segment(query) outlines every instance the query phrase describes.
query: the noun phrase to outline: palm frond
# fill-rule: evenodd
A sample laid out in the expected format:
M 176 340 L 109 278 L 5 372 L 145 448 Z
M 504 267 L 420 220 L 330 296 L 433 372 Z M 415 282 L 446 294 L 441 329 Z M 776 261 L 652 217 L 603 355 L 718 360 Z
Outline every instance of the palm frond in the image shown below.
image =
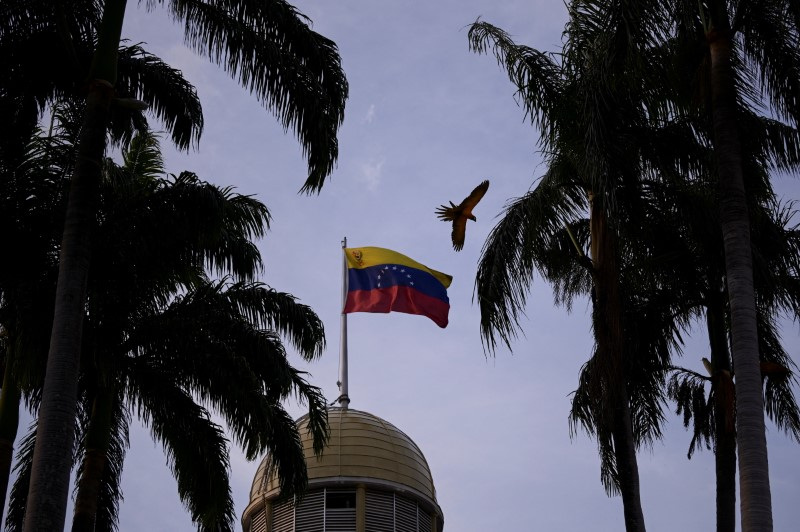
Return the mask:
M 765 314 L 760 314 L 758 322 L 759 346 L 759 353 L 762 365 L 773 365 L 781 371 L 762 373 L 764 389 L 764 404 L 765 412 L 778 428 L 800 443 L 800 411 L 794 393 L 797 382 L 795 375 L 796 371 L 796 365 L 783 347 L 776 325 Z
M 123 163 L 122 168 L 126 173 L 130 182 L 154 180 L 163 175 L 164 171 L 164 163 L 160 145 L 157 136 L 148 131 L 132 138 L 122 151 L 122 157 Z
M 800 443 L 800 413 L 794 391 L 797 385 L 796 379 L 793 375 L 780 378 L 767 378 L 765 382 L 765 411 L 778 428 L 782 430 L 796 441 Z
M 170 466 L 177 481 L 179 495 L 200 531 L 234 531 L 235 516 L 229 480 L 229 454 L 227 442 L 221 427 L 212 422 L 207 411 L 195 403 L 189 394 L 175 387 L 175 379 L 152 371 L 150 380 L 141 380 L 130 398 L 143 422 L 149 426 L 155 440 L 163 445 Z
M 300 140 L 304 155 L 308 158 L 309 176 L 301 190 L 305 192 L 318 192 L 333 169 L 338 155 L 337 131 L 343 120 L 345 103 L 348 95 L 348 86 L 335 43 L 310 29 L 307 18 L 284 0 L 259 1 L 255 0 L 209 2 L 201 0 L 169 0 L 170 9 L 176 18 L 183 21 L 188 45 L 222 67 L 276 114 L 286 130 L 292 129 Z
M 207 266 L 223 274 L 231 273 L 239 278 L 251 279 L 261 267 L 261 256 L 250 239 L 263 237 L 271 218 L 266 206 L 254 198 L 234 193 L 231 188 L 220 188 L 200 180 L 193 173 L 183 172 L 174 178 L 171 186 L 164 188 L 164 196 L 157 208 L 182 212 L 185 221 L 175 228 L 184 230 L 189 235 L 192 230 L 196 236 L 191 244 L 200 249 Z
M 742 49 L 749 60 L 748 69 L 758 73 L 760 84 L 768 100 L 778 117 L 787 117 L 797 126 L 800 122 L 800 35 L 796 20 L 788 17 L 783 2 L 766 2 L 747 12 L 746 24 L 741 24 Z
M 189 391 L 223 416 L 235 439 L 249 457 L 254 458 L 269 448 L 278 453 L 293 453 L 292 448 L 282 449 L 281 445 L 294 441 L 294 435 L 278 437 L 272 434 L 296 431 L 293 424 L 289 427 L 277 427 L 286 415 L 279 403 L 294 392 L 299 401 L 307 403 L 314 420 L 315 447 L 319 444 L 320 430 L 327 431 L 324 423 L 325 401 L 319 389 L 307 384 L 300 373 L 289 365 L 283 346 L 277 334 L 257 329 L 249 319 L 239 313 L 241 304 L 254 305 L 241 296 L 248 291 L 235 288 L 231 297 L 219 289 L 221 285 L 211 285 L 208 289 L 191 292 L 179 298 L 161 313 L 137 324 L 137 328 L 131 332 L 127 349 L 135 355 L 129 370 L 133 383 L 149 377 L 150 368 L 154 365 L 169 373 Z M 259 321 L 269 321 L 263 316 L 257 316 Z M 289 479 L 297 476 L 292 472 Z M 254 309 L 260 313 L 265 309 Z
M 560 180 L 566 178 L 554 169 L 544 177 L 533 191 L 508 203 L 500 221 L 492 230 L 481 252 L 473 297 L 478 302 L 481 313 L 481 334 L 484 346 L 493 353 L 499 341 L 509 347 L 519 330 L 519 318 L 523 314 L 529 289 L 537 269 L 547 271 L 548 266 L 552 267 L 551 273 L 556 277 L 556 270 L 563 271 L 563 266 L 554 264 L 555 260 L 569 260 L 578 269 L 581 258 L 570 242 L 564 228 L 579 219 L 579 210 L 585 206 L 585 199 L 575 195 L 574 187 L 564 186 Z M 576 289 L 585 288 L 584 284 Z
M 592 393 L 593 382 L 597 381 L 596 373 L 597 358 L 593 356 L 580 368 L 578 388 L 572 393 L 571 409 L 568 415 L 570 438 L 576 437 L 578 430 L 582 429 L 588 435 L 594 437 L 597 443 L 600 460 L 600 470 L 601 482 L 608 496 L 618 495 L 620 491 L 619 479 L 611 427 L 603 418 L 605 410 L 601 398 Z
M 553 102 L 559 101 L 562 88 L 561 68 L 550 54 L 543 53 L 524 45 L 517 45 L 504 30 L 479 19 L 470 26 L 468 33 L 470 49 L 474 52 L 481 54 L 493 53 L 498 63 L 506 72 L 510 80 L 517 88 L 520 103 L 524 106 L 526 114 L 542 133 L 543 137 L 547 138 L 551 137 L 554 120 Z
M 107 431 L 108 444 L 105 453 L 105 466 L 101 477 L 96 501 L 97 511 L 94 525 L 96 530 L 117 531 L 118 525 L 119 505 L 123 498 L 121 486 L 122 474 L 126 452 L 129 446 L 129 414 L 122 402 L 120 397 L 112 397 L 113 405 L 110 415 L 110 423 L 100 428 Z M 85 472 L 85 459 L 81 461 L 76 471 L 75 484 L 75 499 L 80 501 L 81 495 L 80 490 Z M 88 445 L 87 434 L 92 428 L 82 434 L 82 438 L 78 441 L 78 453 L 85 457 Z M 91 417 L 87 422 L 92 423 Z
M 742 119 L 743 127 L 749 133 L 743 139 L 743 147 L 749 157 L 758 160 L 767 169 L 774 169 L 780 172 L 788 172 L 797 171 L 800 166 L 800 131 L 796 128 L 779 121 L 750 113 L 743 113 Z
M 270 216 L 266 207 L 257 200 L 199 180 L 193 173 L 183 173 L 172 180 L 133 178 L 127 173 L 104 185 L 104 203 L 101 227 L 96 236 L 96 247 L 103 251 L 95 254 L 97 271 L 104 272 L 104 283 L 115 279 L 120 289 L 125 289 L 132 280 L 150 284 L 157 279 L 172 279 L 176 282 L 190 283 L 197 279 L 197 273 L 207 266 L 226 275 L 230 273 L 241 279 L 252 279 L 262 267 L 261 255 L 251 239 L 262 236 L 269 223 Z M 152 145 L 145 150 L 137 150 L 136 169 L 141 168 L 143 163 L 156 166 L 150 170 L 156 172 L 158 160 L 152 159 Z M 181 280 L 181 271 L 187 275 Z
M 121 489 L 122 481 L 122 473 L 126 452 L 129 446 L 129 414 L 118 400 L 114 418 L 115 422 L 111 432 L 111 443 L 109 451 L 108 467 L 102 481 L 100 494 L 98 500 L 98 511 L 95 526 L 96 530 L 108 530 L 112 531 L 118 529 L 118 508 L 124 497 Z
M 65 38 L 75 34 L 92 35 L 100 16 L 101 1 L 67 0 L 58 6 L 54 6 L 44 0 L 6 0 L 0 13 L 0 39 L 27 30 L 39 31 L 52 28 L 56 19 L 64 25 L 61 29 Z
M 304 359 L 310 361 L 320 356 L 325 348 L 324 324 L 310 306 L 299 303 L 296 296 L 261 285 L 236 283 L 225 290 L 225 296 L 233 299 L 244 316 L 251 322 L 272 330 L 288 338 Z
M 707 398 L 705 385 L 710 382 L 710 378 L 682 368 L 673 368 L 673 373 L 669 380 L 667 391 L 669 398 L 676 402 L 676 414 L 683 416 L 684 427 L 688 427 L 693 420 L 693 434 L 687 456 L 691 457 L 701 444 L 710 450 L 714 440 L 715 414 L 713 406 L 713 398 L 709 393 Z
M 187 150 L 193 142 L 198 143 L 204 124 L 201 105 L 195 89 L 183 76 L 180 71 L 171 67 L 155 56 L 145 51 L 139 44 L 121 47 L 119 57 L 119 76 L 116 87 L 119 94 L 137 98 L 149 104 L 149 109 L 162 121 L 169 131 L 176 148 Z
M 32 422 L 27 433 L 21 438 L 17 447 L 16 460 L 14 467 L 16 477 L 9 496 L 8 507 L 5 526 L 6 530 L 13 531 L 21 531 L 24 518 L 33 459 L 33 455 L 36 438 L 36 424 Z

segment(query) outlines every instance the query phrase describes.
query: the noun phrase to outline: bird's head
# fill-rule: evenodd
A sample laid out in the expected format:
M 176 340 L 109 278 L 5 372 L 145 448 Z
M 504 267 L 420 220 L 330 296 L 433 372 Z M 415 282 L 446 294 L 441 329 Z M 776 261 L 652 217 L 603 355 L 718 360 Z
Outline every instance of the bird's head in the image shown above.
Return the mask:
M 477 218 L 473 215 L 469 215 L 468 218 L 469 219 L 473 221 L 477 221 Z

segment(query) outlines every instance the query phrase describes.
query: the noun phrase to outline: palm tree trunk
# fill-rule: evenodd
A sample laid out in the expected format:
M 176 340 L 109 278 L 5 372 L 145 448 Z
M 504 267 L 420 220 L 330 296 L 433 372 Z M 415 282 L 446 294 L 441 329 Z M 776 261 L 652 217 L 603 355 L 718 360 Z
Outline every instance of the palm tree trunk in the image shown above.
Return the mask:
M 11 353 L 9 348 L 6 358 L 2 388 L 0 392 L 0 518 L 2 518 L 2 513 L 5 503 L 13 458 L 13 446 L 17 434 L 19 421 L 19 404 L 21 395 L 12 375 L 13 362 L 11 358 Z
M 94 532 L 101 485 L 108 459 L 108 451 L 111 434 L 111 422 L 114 398 L 112 394 L 105 392 L 100 392 L 94 400 L 86 438 L 86 449 L 81 468 L 79 474 L 73 519 L 72 532 Z
M 614 451 L 624 512 L 626 531 L 646 531 L 640 497 L 640 486 L 637 460 L 632 428 L 632 424 L 629 405 L 626 400 L 617 411 L 613 433 Z
M 616 238 L 613 228 L 609 226 L 608 218 L 602 200 L 590 194 L 590 216 L 591 248 L 595 297 L 593 321 L 600 381 L 594 393 L 601 393 L 604 422 L 610 427 L 613 443 L 618 482 L 623 502 L 626 532 L 642 532 L 646 530 L 641 503 L 636 448 L 633 435 L 626 376 L 622 319 L 623 314 L 620 293 Z
M 731 316 L 732 354 L 736 383 L 737 439 L 739 454 L 742 532 L 771 532 L 773 528 L 761 376 L 760 371 L 749 221 L 741 160 L 741 149 L 737 120 L 736 91 L 731 60 L 732 46 L 731 31 L 724 2 L 720 2 L 715 13 L 714 28 L 708 35 L 711 57 L 711 81 L 714 135 L 714 146 L 717 159 L 720 187 L 720 215 L 724 244 L 727 281 Z
M 117 56 L 126 0 L 107 0 L 92 67 L 84 121 L 77 148 L 77 162 L 71 183 L 61 247 L 53 326 L 37 427 L 37 437 L 26 509 L 25 532 L 63 530 L 65 519 L 73 445 L 77 395 L 77 380 L 87 280 L 91 251 L 91 232 L 95 221 L 102 163 L 105 150 L 109 111 L 116 75 Z
M 736 439 L 734 419 L 733 385 L 731 379 L 731 371 L 727 329 L 725 322 L 724 292 L 718 292 L 711 295 L 707 313 L 707 324 L 711 350 L 712 384 L 715 389 L 714 399 L 715 435 L 716 505 L 716 532 L 735 532 L 736 516 Z

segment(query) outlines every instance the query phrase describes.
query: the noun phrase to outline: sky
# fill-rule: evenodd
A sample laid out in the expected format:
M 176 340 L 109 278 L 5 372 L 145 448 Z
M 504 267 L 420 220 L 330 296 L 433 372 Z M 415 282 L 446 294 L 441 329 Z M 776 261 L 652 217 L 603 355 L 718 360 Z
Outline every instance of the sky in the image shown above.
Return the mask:
M 443 330 L 424 317 L 401 314 L 350 314 L 348 321 L 350 407 L 380 416 L 404 431 L 419 445 L 429 462 L 448 532 L 561 530 L 623 531 L 622 499 L 607 497 L 601 484 L 596 443 L 582 432 L 570 438 L 567 416 L 579 369 L 592 351 L 589 303 L 579 299 L 570 313 L 554 304 L 551 290 L 540 278 L 534 282 L 519 341 L 491 356 L 484 352 L 479 333 L 479 311 L 472 296 L 480 250 L 508 199 L 523 195 L 543 172 L 535 131 L 514 98 L 514 88 L 493 59 L 468 50 L 467 26 L 479 18 L 507 30 L 518 43 L 557 52 L 566 18 L 564 3 L 552 0 L 443 0 L 431 1 L 341 0 L 337 2 L 298 0 L 293 4 L 313 21 L 314 30 L 337 42 L 350 88 L 336 169 L 318 196 L 298 194 L 307 172 L 299 144 L 259 102 L 214 65 L 184 46 L 181 27 L 173 25 L 163 7 L 150 13 L 131 0 L 122 34 L 180 70 L 196 87 L 204 108 L 205 129 L 197 150 L 178 154 L 164 141 L 168 172 L 193 171 L 206 180 L 258 198 L 268 206 L 274 218 L 270 232 L 258 243 L 266 265 L 260 280 L 309 304 L 324 321 L 328 346 L 320 360 L 307 364 L 292 352 L 292 363 L 310 372 L 309 381 L 322 388 L 330 403 L 337 395 L 342 270 L 341 241 L 345 236 L 350 247 L 373 246 L 389 248 L 454 277 L 450 290 L 450 325 Z M 642 504 L 649 531 L 712 530 L 714 525 L 714 462 L 710 450 L 685 457 L 691 438 L 669 404 L 664 439 L 639 453 Z M 187 531 L 195 529 L 180 501 L 162 449 L 141 426 L 134 424 L 123 476 L 122 531 Z M 800 446 L 767 422 L 775 531 L 794 529 L 800 517 Z M 459 201 L 485 178 L 492 183 L 468 225 L 464 250 L 456 254 L 450 243 L 450 228 L 433 214 L 439 204 Z M 237 516 L 245 509 L 257 462 L 249 462 L 233 447 L 231 478 Z M 700 372 L 708 350 L 701 332 L 689 340 L 681 364 Z M 795 356 L 800 346 L 797 323 L 787 323 L 783 332 L 788 352 Z M 786 198 L 799 199 L 798 182 L 781 178 L 776 185 Z M 303 407 L 291 403 L 290 411 L 299 418 Z

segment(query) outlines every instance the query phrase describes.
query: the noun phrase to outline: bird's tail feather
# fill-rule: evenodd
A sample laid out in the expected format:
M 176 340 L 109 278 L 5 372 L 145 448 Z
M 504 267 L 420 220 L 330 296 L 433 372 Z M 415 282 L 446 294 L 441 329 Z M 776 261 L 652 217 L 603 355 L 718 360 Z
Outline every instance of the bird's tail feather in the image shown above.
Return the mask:
M 456 217 L 455 209 L 453 207 L 449 207 L 444 204 L 436 209 L 436 213 L 438 217 L 442 220 L 447 221 L 453 221 Z

